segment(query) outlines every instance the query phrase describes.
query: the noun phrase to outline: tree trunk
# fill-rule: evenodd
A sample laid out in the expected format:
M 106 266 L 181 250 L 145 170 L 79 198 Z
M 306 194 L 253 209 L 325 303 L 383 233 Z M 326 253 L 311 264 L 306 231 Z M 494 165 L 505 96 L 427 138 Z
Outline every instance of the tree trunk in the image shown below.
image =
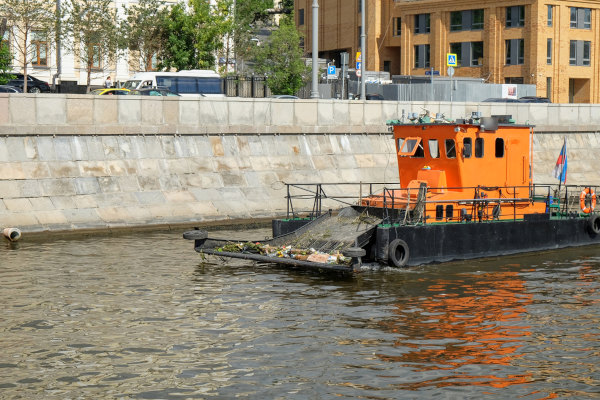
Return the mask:
M 24 43 L 24 47 L 22 48 L 26 50 L 23 53 L 23 93 L 27 93 L 28 91 L 28 80 L 27 65 L 28 61 L 27 52 L 27 34 L 25 34 Z
M 87 67 L 87 81 L 86 90 L 86 94 L 90 92 L 91 79 L 91 75 L 92 63 L 89 61 L 88 60 Z

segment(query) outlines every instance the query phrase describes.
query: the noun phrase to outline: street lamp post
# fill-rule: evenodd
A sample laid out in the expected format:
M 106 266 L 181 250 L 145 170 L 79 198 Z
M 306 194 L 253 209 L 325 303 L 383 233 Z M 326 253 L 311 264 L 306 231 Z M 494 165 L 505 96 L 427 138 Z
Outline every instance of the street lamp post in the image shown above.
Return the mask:
M 365 0 L 361 0 L 361 69 L 361 82 L 360 97 L 362 101 L 366 99 L 365 89 L 366 91 L 365 78 L 365 65 L 367 60 L 366 43 L 366 17 Z
M 312 9 L 313 9 L 312 22 L 312 79 L 311 98 L 315 99 L 319 99 L 318 82 L 318 74 L 319 70 L 318 65 L 318 10 L 319 6 L 318 4 L 318 0 L 313 0 Z

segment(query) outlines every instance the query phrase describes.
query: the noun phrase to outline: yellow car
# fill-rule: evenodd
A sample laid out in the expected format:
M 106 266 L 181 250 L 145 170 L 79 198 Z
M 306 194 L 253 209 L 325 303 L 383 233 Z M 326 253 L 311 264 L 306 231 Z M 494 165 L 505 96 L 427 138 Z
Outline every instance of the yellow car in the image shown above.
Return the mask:
M 129 89 L 117 88 L 103 88 L 101 89 L 96 89 L 91 91 L 90 94 L 97 95 L 128 95 L 130 91 Z

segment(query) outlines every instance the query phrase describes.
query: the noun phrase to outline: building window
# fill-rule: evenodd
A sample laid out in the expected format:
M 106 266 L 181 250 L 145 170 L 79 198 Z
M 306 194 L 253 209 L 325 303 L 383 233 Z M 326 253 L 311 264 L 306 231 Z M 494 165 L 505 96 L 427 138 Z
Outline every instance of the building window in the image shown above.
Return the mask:
M 582 8 L 570 7 L 570 27 L 576 29 L 591 29 L 591 8 Z
M 482 158 L 484 155 L 484 139 L 479 137 L 475 139 L 475 157 L 478 158 Z
M 445 143 L 446 155 L 447 158 L 452 159 L 456 158 L 456 148 L 454 139 L 445 139 Z
M 519 65 L 524 64 L 524 39 L 513 39 L 505 41 L 506 49 L 505 54 L 506 52 L 506 65 Z
M 392 71 L 391 70 L 391 61 L 387 60 L 384 60 L 383 65 L 383 71 L 388 72 Z
M 495 143 L 495 156 L 496 158 L 500 158 L 504 157 L 504 140 L 501 138 L 496 138 Z
M 428 143 L 429 151 L 431 158 L 435 159 L 440 158 L 440 154 L 438 140 L 436 139 L 429 139 Z
M 402 33 L 401 26 L 401 19 L 400 17 L 396 17 L 395 19 L 394 26 L 394 36 L 401 36 L 401 31 Z
M 579 41 L 571 40 L 570 43 L 570 53 L 569 64 L 575 66 L 590 66 L 591 58 L 591 41 Z
M 463 139 L 463 150 L 462 154 L 464 158 L 470 158 L 472 154 L 472 139 L 467 137 Z
M 505 77 L 505 84 L 524 84 L 524 78 L 522 77 Z
M 419 15 L 415 15 L 415 24 L 414 31 L 416 34 L 425 33 L 429 33 L 430 31 L 430 14 L 417 14 Z
M 299 9 L 298 18 L 298 24 L 299 26 L 303 26 L 305 23 L 305 19 L 304 9 Z
M 506 8 L 506 27 L 508 28 L 519 27 L 523 27 L 525 23 L 525 6 L 513 6 Z
M 550 65 L 552 64 L 552 40 L 553 39 L 549 38 L 547 40 L 547 64 Z
M 418 45 L 414 46 L 415 52 L 415 68 L 430 68 L 430 47 L 429 43 L 424 45 Z
M 100 62 L 101 58 L 100 51 L 100 47 L 97 45 L 91 45 L 91 59 L 92 57 L 91 63 L 91 67 L 95 69 L 99 69 L 100 67 Z
M 452 31 L 475 30 L 479 30 L 483 29 L 484 23 L 484 9 L 477 9 L 475 10 L 471 10 L 455 11 L 451 12 L 450 17 L 450 30 Z
M 31 62 L 33 66 L 47 66 L 47 42 L 42 34 L 36 32 L 32 32 L 32 36 L 31 45 L 32 51 Z
M 457 54 L 457 62 L 458 66 L 465 67 L 469 67 L 478 66 L 482 65 L 483 53 L 483 42 L 461 42 L 457 43 L 450 43 L 450 53 Z
M 553 25 L 553 7 L 552 5 L 548 5 L 547 8 L 547 25 L 548 27 L 552 27 Z
M 358 4 L 358 13 L 361 13 L 362 11 L 362 0 L 357 0 Z
M 546 80 L 546 96 L 551 102 L 552 84 L 552 79 L 551 77 L 547 77 Z
M 8 48 L 10 48 L 9 41 L 9 33 L 10 29 L 11 28 L 7 27 L 3 34 L 2 38 L 1 39 L 1 44 L 7 47 Z

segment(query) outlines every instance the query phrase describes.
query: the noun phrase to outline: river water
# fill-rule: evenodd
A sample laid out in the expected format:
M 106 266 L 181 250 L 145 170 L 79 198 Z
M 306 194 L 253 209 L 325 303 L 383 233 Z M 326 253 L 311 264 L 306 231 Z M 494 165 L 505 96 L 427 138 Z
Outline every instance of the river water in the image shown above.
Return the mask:
M 211 259 L 204 262 L 178 231 L 109 236 L 87 236 L 77 239 L 24 240 L 15 244 L 0 241 L 0 398 L 7 399 L 227 399 L 238 398 L 261 399 L 498 399 L 600 398 L 600 248 L 591 247 L 489 260 L 450 263 L 396 271 L 366 271 L 352 277 L 326 276 L 240 261 Z M 236 232 L 236 236 L 264 238 L 270 232 L 261 229 Z

